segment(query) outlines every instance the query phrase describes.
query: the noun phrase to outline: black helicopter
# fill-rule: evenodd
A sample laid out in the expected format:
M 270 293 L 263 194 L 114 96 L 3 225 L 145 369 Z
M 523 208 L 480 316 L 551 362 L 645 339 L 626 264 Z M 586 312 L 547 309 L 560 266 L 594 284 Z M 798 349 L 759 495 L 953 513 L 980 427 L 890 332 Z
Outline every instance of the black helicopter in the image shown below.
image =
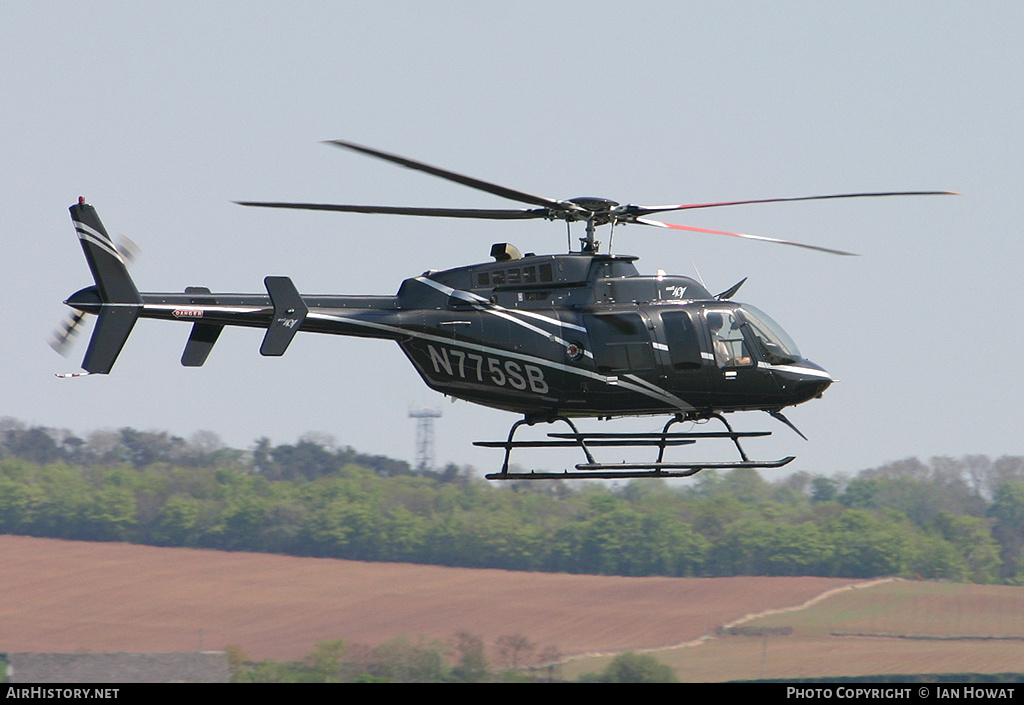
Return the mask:
M 729 301 L 745 280 L 715 296 L 692 277 L 638 274 L 634 256 L 599 253 L 596 227 L 637 224 L 755 239 L 847 255 L 852 253 L 778 239 L 664 223 L 646 218 L 655 213 L 745 204 L 863 197 L 948 194 L 944 191 L 864 193 L 657 206 L 623 205 L 604 198 L 552 199 L 522 192 L 351 143 L 336 140 L 330 143 L 534 207 L 523 209 L 460 209 L 239 201 L 245 206 L 460 218 L 561 220 L 586 224 L 580 250 L 557 255 L 524 255 L 505 242 L 491 248 L 492 261 L 407 278 L 394 296 L 300 295 L 288 277 L 265 277 L 266 294 L 225 294 L 190 286 L 181 293 L 139 293 L 127 270 L 125 256 L 108 236 L 94 208 L 81 199 L 69 209 L 96 285 L 78 291 L 64 302 L 77 311 L 57 337 L 55 348 L 62 349 L 88 313 L 99 316 L 80 372 L 60 377 L 109 373 L 138 317 L 191 322 L 192 328 L 180 362 L 196 368 L 205 362 L 225 325 L 267 328 L 260 350 L 262 356 L 282 356 L 298 331 L 396 340 L 428 386 L 446 395 L 521 415 L 504 441 L 481 441 L 477 445 L 505 449 L 504 464 L 490 479 L 532 479 L 684 477 L 709 468 L 774 468 L 790 462 L 793 456 L 771 461 L 749 460 L 739 440 L 771 432 L 734 432 L 723 414 L 761 409 L 797 431 L 781 410 L 821 396 L 833 380 L 825 370 L 803 357 L 787 334 L 764 313 L 749 305 Z M 509 471 L 511 450 L 529 447 L 579 447 L 587 461 L 564 473 Z M 580 433 L 572 417 L 612 417 L 669 415 L 661 433 Z M 665 449 L 709 438 L 726 438 L 735 444 L 741 460 L 718 462 L 667 462 Z M 655 461 L 638 463 L 597 463 L 591 449 L 616 446 L 657 448 Z M 513 440 L 520 426 L 563 421 L 570 430 L 535 442 Z M 725 431 L 670 432 L 675 423 L 713 419 L 723 422 Z

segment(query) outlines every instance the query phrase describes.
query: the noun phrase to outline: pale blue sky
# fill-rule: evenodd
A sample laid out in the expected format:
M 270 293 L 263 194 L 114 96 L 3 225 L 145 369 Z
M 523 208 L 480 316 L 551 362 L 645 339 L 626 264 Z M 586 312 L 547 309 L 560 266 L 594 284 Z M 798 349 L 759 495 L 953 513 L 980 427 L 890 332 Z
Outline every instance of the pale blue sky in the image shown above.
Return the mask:
M 438 405 L 437 459 L 496 470 L 501 453 L 470 446 L 471 440 L 503 438 L 514 415 L 446 400 L 426 388 L 394 343 L 301 335 L 281 360 L 259 356 L 260 331 L 227 330 L 203 369 L 183 369 L 178 362 L 189 327 L 142 320 L 110 376 L 58 381 L 52 373 L 78 369 L 84 344 L 66 361 L 47 348 L 46 337 L 64 315 L 63 298 L 91 282 L 66 209 L 81 194 L 96 206 L 110 233 L 130 236 L 144 251 L 133 272 L 141 290 L 166 292 L 197 284 L 219 291 L 261 291 L 264 275 L 288 275 L 303 293 L 394 294 L 403 277 L 486 259 L 491 242 L 511 241 L 524 251 L 562 251 L 566 233 L 562 224 L 477 222 L 243 209 L 234 199 L 297 200 L 408 205 L 506 207 L 502 200 L 318 143 L 329 138 L 356 141 L 519 189 L 558 198 L 592 195 L 639 203 L 691 202 L 855 191 L 949 189 L 964 192 L 956 197 L 764 205 L 671 216 L 673 222 L 811 242 L 863 254 L 850 259 L 735 239 L 633 227 L 616 232 L 616 251 L 639 255 L 641 272 L 700 273 L 713 292 L 750 277 L 739 296 L 778 319 L 808 356 L 841 380 L 822 398 L 787 413 L 811 440 L 805 442 L 763 414 L 739 415 L 738 427 L 778 431 L 749 449 L 757 457 L 797 454 L 791 470 L 850 472 L 911 456 L 1024 454 L 1020 400 L 1022 222 L 1019 191 L 1024 183 L 1024 10 L 1019 2 L 620 3 L 600 2 L 6 3 L 0 37 L 0 198 L 7 250 L 0 263 L 6 294 L 0 341 L 5 367 L 0 414 L 80 432 L 128 426 L 185 435 L 207 428 L 239 448 L 264 434 L 281 444 L 317 431 L 364 451 L 413 460 L 415 423 L 406 417 L 409 405 Z M 563 468 L 570 459 L 523 456 L 526 465 Z M 633 429 L 660 429 L 660 419 L 627 423 Z

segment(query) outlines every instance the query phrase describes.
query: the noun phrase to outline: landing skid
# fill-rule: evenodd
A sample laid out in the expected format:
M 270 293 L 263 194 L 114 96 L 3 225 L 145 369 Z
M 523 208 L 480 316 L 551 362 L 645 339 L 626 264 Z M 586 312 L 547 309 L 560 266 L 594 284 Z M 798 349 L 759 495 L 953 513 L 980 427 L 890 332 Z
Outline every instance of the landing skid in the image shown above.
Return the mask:
M 673 424 L 691 419 L 678 415 L 667 422 L 661 433 L 581 433 L 567 417 L 556 417 L 550 421 L 562 421 L 572 429 L 572 433 L 548 433 L 549 440 L 514 441 L 515 432 L 523 425 L 534 425 L 534 421 L 523 419 L 513 424 L 506 441 L 478 441 L 473 445 L 505 449 L 504 463 L 500 472 L 486 475 L 487 479 L 500 480 L 593 479 L 622 479 L 656 477 L 662 478 L 689 477 L 705 469 L 779 468 L 794 460 L 794 456 L 768 461 L 751 461 L 738 441 L 742 438 L 770 436 L 771 431 L 735 432 L 723 416 L 715 414 L 728 430 L 716 432 L 668 432 Z M 509 463 L 512 450 L 518 448 L 559 448 L 577 447 L 584 451 L 586 462 L 575 465 L 576 471 L 550 472 L 509 472 Z M 699 439 L 732 439 L 741 458 L 737 461 L 699 462 L 680 463 L 664 461 L 665 450 L 669 447 L 695 444 Z M 598 447 L 655 447 L 659 449 L 656 461 L 648 463 L 600 463 L 595 460 L 590 449 Z

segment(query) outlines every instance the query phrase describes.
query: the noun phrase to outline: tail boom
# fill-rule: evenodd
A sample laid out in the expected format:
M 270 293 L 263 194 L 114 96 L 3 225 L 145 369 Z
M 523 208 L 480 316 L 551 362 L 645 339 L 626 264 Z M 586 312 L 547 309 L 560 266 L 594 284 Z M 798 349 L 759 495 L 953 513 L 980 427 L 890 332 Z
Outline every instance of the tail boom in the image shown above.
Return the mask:
M 267 332 L 260 350 L 263 355 L 278 356 L 284 353 L 296 332 L 303 331 L 351 336 L 399 340 L 407 336 L 402 326 L 408 322 L 409 314 L 402 312 L 398 296 L 301 296 L 288 277 L 269 277 L 265 279 L 267 294 L 213 293 L 206 287 L 189 287 L 180 293 L 140 293 L 131 278 L 124 258 L 112 241 L 92 206 L 81 200 L 69 209 L 95 284 L 73 294 L 64 303 L 82 312 L 99 315 L 82 366 L 89 374 L 108 374 L 139 317 L 182 321 L 194 324 L 180 362 L 185 366 L 198 367 L 204 363 L 225 326 L 264 328 Z

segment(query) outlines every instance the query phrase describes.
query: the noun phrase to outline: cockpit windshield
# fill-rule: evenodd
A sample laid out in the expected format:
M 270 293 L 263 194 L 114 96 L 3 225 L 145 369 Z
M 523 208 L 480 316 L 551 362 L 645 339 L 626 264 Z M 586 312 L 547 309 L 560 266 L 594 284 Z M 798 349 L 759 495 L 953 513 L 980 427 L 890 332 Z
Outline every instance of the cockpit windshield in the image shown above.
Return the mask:
M 743 314 L 767 361 L 771 364 L 787 364 L 796 362 L 802 358 L 796 345 L 784 330 L 772 319 L 766 314 L 752 306 L 745 304 L 742 307 Z

